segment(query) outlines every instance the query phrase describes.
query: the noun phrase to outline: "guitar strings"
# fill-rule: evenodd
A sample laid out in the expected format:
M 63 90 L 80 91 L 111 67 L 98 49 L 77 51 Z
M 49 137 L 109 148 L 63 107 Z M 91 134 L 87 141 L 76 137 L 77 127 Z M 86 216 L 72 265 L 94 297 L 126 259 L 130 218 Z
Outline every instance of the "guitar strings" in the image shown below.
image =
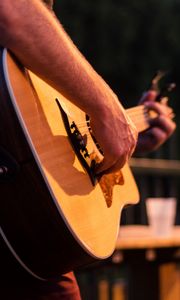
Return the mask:
M 135 107 L 127 109 L 127 113 L 134 123 L 138 123 L 138 124 L 143 122 L 147 123 L 148 115 L 147 111 L 143 105 L 138 106 L 140 107 Z M 84 122 L 77 122 L 76 124 L 79 130 L 80 129 L 85 129 L 86 127 L 86 130 L 81 130 L 81 134 L 84 134 L 91 135 L 88 128 L 87 121 L 82 121 Z
M 147 109 L 144 105 L 141 105 L 139 106 L 127 109 L 126 110 L 126 111 L 128 115 L 132 120 L 137 128 L 138 131 L 141 132 L 149 127 L 149 121 L 152 117 L 148 114 L 148 110 Z M 83 121 L 76 124 L 82 136 L 86 135 L 86 136 L 91 138 L 89 139 L 88 140 L 88 144 L 93 146 L 94 145 L 94 141 L 93 140 L 92 135 L 88 127 L 87 121 Z M 173 112 L 170 112 L 169 115 L 170 118 L 174 118 L 174 116 L 175 116 Z
M 126 109 L 127 113 L 132 120 L 135 124 L 139 132 L 140 131 L 145 130 L 147 127 L 148 129 L 148 120 L 147 122 L 148 116 L 147 111 L 143 105 L 140 105 L 142 106 Z M 93 149 L 95 145 L 94 142 L 91 132 L 89 130 L 88 125 L 86 119 L 85 121 L 77 122 L 76 125 L 79 130 L 82 137 L 86 135 L 87 138 L 88 136 L 88 144 L 90 148 L 92 145 Z

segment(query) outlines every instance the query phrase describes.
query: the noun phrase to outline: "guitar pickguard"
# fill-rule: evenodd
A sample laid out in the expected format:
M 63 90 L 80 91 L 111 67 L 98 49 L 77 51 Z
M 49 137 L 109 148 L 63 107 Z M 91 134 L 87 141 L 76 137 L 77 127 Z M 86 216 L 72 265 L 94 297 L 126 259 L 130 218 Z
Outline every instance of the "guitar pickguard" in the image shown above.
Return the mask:
M 73 148 L 76 155 L 87 172 L 94 187 L 97 181 L 97 178 L 94 172 L 94 169 L 96 162 L 94 158 L 92 158 L 92 153 L 89 153 L 87 147 L 87 136 L 86 134 L 82 135 L 75 122 L 76 121 L 70 121 L 66 113 L 63 109 L 58 99 L 56 99 L 56 102 L 60 110 L 61 115 L 68 135 L 71 144 Z

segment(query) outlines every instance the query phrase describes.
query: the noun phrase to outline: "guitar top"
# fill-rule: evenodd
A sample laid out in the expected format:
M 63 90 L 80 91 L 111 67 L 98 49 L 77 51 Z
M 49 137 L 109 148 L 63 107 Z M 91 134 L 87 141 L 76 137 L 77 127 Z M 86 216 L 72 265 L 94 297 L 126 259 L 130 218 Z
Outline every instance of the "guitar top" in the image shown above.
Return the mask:
M 94 166 L 103 159 L 103 154 L 94 136 L 90 126 L 90 120 L 86 114 L 53 88 L 33 73 L 23 68 L 7 50 L 3 49 L 1 53 L 1 82 L 2 88 L 0 100 L 2 109 L 0 113 L 1 127 L 7 129 L 0 132 L 0 136 L 3 146 L 18 167 L 17 172 L 13 172 L 13 176 L 7 176 L 0 182 L 2 199 L 1 204 L 1 236 L 10 251 L 23 268 L 35 277 L 44 280 L 56 277 L 60 274 L 100 259 L 104 259 L 110 256 L 115 248 L 119 227 L 121 212 L 124 206 L 128 204 L 136 204 L 139 200 L 139 194 L 135 181 L 127 164 L 118 172 L 103 176 L 99 182 L 94 172 Z M 142 117 L 142 130 L 148 127 L 148 123 L 144 113 L 144 106 L 127 110 L 132 117 L 136 109 Z M 10 168 L 4 162 L 7 172 Z

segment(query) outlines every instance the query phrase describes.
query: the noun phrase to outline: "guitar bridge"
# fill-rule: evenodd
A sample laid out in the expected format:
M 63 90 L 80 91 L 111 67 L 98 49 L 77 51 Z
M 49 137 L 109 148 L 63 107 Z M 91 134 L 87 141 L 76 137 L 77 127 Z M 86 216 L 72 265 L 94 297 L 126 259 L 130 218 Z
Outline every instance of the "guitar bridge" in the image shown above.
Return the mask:
M 56 102 L 58 106 L 65 126 L 66 130 L 68 136 L 73 149 L 81 164 L 87 172 L 91 181 L 94 187 L 97 182 L 97 178 L 95 174 L 94 170 L 96 163 L 96 161 L 94 153 L 89 153 L 87 146 L 87 134 L 82 134 L 78 128 L 78 127 L 75 122 L 76 121 L 70 121 L 67 115 L 63 109 L 58 99 L 56 99 Z M 89 134 L 89 130 L 88 128 L 88 132 Z

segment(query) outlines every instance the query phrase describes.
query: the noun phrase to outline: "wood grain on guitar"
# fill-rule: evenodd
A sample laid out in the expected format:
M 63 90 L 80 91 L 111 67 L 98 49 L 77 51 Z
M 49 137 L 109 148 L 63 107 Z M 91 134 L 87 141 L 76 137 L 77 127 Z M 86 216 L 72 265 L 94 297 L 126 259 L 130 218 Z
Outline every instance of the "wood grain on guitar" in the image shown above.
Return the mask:
M 7 127 L 14 126 L 14 137 L 16 149 L 11 150 L 11 142 L 5 137 L 6 133 L 1 131 L 2 139 L 10 151 L 21 155 L 16 155 L 17 162 L 20 166 L 19 175 L 9 184 L 1 184 L 2 196 L 7 201 L 1 201 L 0 205 L 1 217 L 1 226 L 5 237 L 22 266 L 38 277 L 48 279 L 58 275 L 100 259 L 104 259 L 111 255 L 115 248 L 119 227 L 121 212 L 124 206 L 128 204 L 136 204 L 139 200 L 139 193 L 130 169 L 127 163 L 118 173 L 105 175 L 98 181 L 93 171 L 92 162 L 98 163 L 102 160 L 103 156 L 92 136 L 86 114 L 36 75 L 24 69 L 5 48 L 1 53 L 1 74 L 5 96 L 0 99 L 4 107 L 8 106 L 7 113 L 11 109 L 14 121 L 12 125 L 12 117 L 5 118 Z M 143 105 L 126 110 L 140 132 L 149 126 L 149 115 L 145 107 Z M 59 107 L 66 116 L 70 132 L 69 134 Z M 75 136 L 77 152 L 72 140 Z

